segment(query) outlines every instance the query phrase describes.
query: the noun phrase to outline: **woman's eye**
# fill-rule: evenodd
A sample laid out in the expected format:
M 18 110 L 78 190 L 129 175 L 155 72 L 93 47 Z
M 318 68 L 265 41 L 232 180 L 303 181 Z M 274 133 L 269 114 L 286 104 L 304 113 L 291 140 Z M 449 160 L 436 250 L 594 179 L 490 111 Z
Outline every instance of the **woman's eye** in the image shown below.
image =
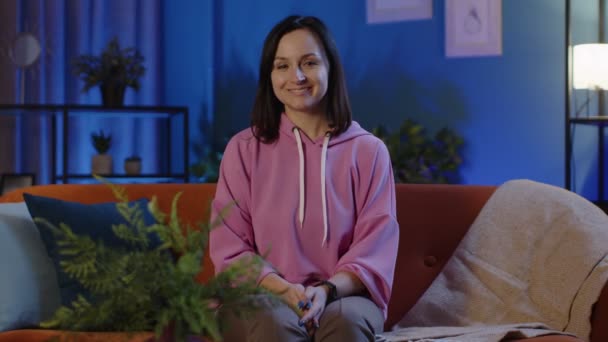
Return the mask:
M 314 66 L 316 66 L 318 63 L 315 61 L 308 61 L 304 62 L 304 65 L 309 67 Z
M 287 65 L 285 64 L 277 64 L 279 65 L 275 65 L 275 69 L 280 70 L 282 70 L 287 69 Z

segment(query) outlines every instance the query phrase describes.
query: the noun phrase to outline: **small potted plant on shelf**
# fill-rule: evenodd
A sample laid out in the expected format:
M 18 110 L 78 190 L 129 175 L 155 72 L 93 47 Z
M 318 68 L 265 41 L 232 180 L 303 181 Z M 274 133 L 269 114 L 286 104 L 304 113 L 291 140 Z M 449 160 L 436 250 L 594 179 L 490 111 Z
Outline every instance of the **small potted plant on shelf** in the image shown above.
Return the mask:
M 129 175 L 139 175 L 141 172 L 141 159 L 139 156 L 133 155 L 128 157 L 127 157 L 124 162 L 124 169 L 126 174 Z
M 99 133 L 93 132 L 91 136 L 93 146 L 98 153 L 92 157 L 91 169 L 93 174 L 102 175 L 112 174 L 112 156 L 107 153 L 111 146 L 111 135 L 109 134 L 106 135 L 101 129 Z
M 72 65 L 74 74 L 79 75 L 84 82 L 83 93 L 95 86 L 99 85 L 101 90 L 103 105 L 110 107 L 122 106 L 124 101 L 124 94 L 127 87 L 130 87 L 137 91 L 140 87 L 140 78 L 145 74 L 145 67 L 143 66 L 144 58 L 139 51 L 132 47 L 121 49 L 117 38 L 115 36 L 108 44 L 99 56 L 85 54 L 77 57 L 73 60 Z

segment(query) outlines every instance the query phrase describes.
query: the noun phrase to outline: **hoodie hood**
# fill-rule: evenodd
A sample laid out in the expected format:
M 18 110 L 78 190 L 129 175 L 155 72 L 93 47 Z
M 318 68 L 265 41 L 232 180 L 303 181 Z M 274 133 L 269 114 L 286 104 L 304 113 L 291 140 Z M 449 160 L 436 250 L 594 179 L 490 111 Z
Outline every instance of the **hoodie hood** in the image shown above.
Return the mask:
M 321 188 L 320 190 L 322 206 L 324 235 L 321 246 L 327 246 L 328 235 L 329 233 L 327 204 L 326 181 L 326 165 L 328 150 L 329 147 L 342 143 L 347 142 L 357 137 L 371 134 L 360 127 L 358 123 L 353 121 L 347 131 L 337 136 L 332 136 L 330 132 L 312 142 L 316 145 L 320 143 L 322 147 L 320 169 Z M 283 113 L 281 117 L 281 123 L 280 128 L 281 138 L 288 137 L 296 142 L 299 158 L 299 197 L 298 218 L 300 225 L 300 230 L 303 226 L 305 214 L 305 191 L 306 187 L 305 180 L 305 161 L 302 135 L 299 128 Z
M 337 136 L 330 136 L 328 147 L 342 143 L 353 139 L 360 136 L 367 135 L 371 135 L 371 133 L 363 129 L 356 121 L 352 121 L 350 127 L 344 132 Z M 280 137 L 287 137 L 295 141 L 295 137 L 293 131 L 297 127 L 284 113 L 281 115 L 280 132 Z M 314 141 L 316 143 L 321 143 L 323 139 L 322 137 Z

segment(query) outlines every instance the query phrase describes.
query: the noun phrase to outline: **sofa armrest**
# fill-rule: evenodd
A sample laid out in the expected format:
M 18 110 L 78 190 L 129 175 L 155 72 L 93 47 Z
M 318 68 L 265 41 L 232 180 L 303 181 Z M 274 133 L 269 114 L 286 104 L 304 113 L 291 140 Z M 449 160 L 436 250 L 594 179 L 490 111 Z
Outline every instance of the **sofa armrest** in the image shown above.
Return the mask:
M 592 329 L 590 339 L 591 342 L 599 342 L 608 341 L 608 282 L 604 287 L 597 302 L 594 304 L 591 317 L 591 321 Z

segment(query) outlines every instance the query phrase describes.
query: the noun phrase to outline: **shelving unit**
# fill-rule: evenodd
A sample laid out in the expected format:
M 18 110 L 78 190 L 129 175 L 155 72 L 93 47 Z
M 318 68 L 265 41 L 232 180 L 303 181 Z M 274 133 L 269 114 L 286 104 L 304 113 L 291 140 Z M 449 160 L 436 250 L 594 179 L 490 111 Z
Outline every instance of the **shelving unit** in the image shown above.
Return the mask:
M 572 158 L 572 146 L 573 142 L 570 135 L 571 130 L 573 129 L 575 125 L 581 125 L 596 126 L 598 130 L 598 194 L 597 203 L 602 206 L 605 205 L 604 176 L 605 151 L 604 150 L 604 128 L 608 123 L 608 116 L 590 116 L 588 117 L 570 118 L 566 120 L 567 124 L 570 128 L 567 138 L 568 147 L 570 152 L 567 157 L 568 161 L 567 170 L 569 179 L 571 178 Z M 572 189 L 571 180 L 567 185 L 568 190 Z
M 159 152 L 165 154 L 164 159 L 163 172 L 150 173 L 137 175 L 116 174 L 102 175 L 107 179 L 163 179 L 178 180 L 187 183 L 190 177 L 189 170 L 188 140 L 189 124 L 187 107 L 137 106 L 107 107 L 92 105 L 82 105 L 28 104 L 24 105 L 12 104 L 0 104 L 0 112 L 16 111 L 21 112 L 45 112 L 51 114 L 51 179 L 51 183 L 68 183 L 72 180 L 92 179 L 92 174 L 74 173 L 65 172 L 69 169 L 68 147 L 71 142 L 68 134 L 71 117 L 79 115 L 95 115 L 107 117 L 136 117 L 166 120 L 165 131 L 168 143 L 164 151 Z M 173 172 L 173 162 L 171 156 L 171 152 L 176 139 L 172 135 L 173 126 L 180 116 L 182 117 L 181 127 L 182 131 L 181 141 L 183 150 L 183 165 L 181 172 Z M 58 129 L 57 124 L 58 118 L 61 118 L 62 130 L 61 148 L 62 154 L 61 162 L 57 160 Z M 57 171 L 57 165 L 61 165 L 61 172 Z
M 573 132 L 577 125 L 593 126 L 597 127 L 598 139 L 598 146 L 597 150 L 598 156 L 598 168 L 597 199 L 593 202 L 608 213 L 608 204 L 605 197 L 605 128 L 608 124 L 608 117 L 604 112 L 605 99 L 603 90 L 598 90 L 598 101 L 597 105 L 598 111 L 597 115 L 580 117 L 576 116 L 573 117 L 571 111 L 571 101 L 573 94 L 573 76 L 571 22 L 571 0 L 565 0 L 565 74 L 566 78 L 565 97 L 565 187 L 569 190 L 573 189 L 572 183 L 573 155 Z M 598 42 L 605 43 L 605 12 L 606 8 L 604 0 L 598 1 Z

